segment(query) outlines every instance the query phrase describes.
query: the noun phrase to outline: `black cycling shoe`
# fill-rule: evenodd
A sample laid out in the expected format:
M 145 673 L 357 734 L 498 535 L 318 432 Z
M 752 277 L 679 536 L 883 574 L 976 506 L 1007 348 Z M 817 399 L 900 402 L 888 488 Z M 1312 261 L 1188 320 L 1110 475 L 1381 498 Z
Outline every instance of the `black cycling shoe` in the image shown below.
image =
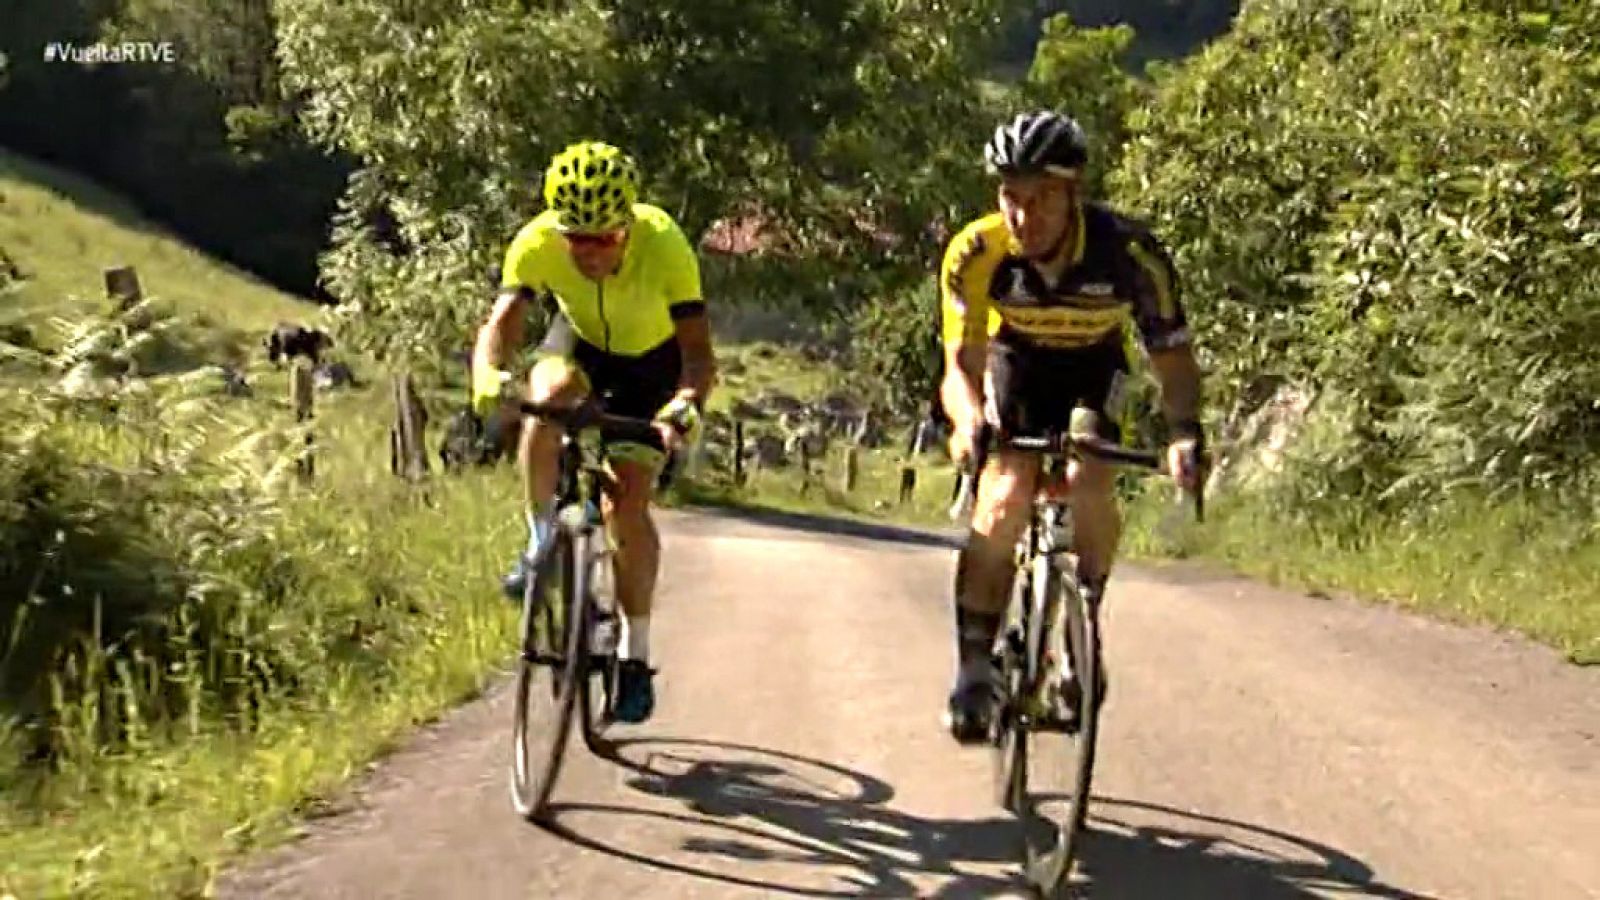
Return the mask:
M 949 696 L 945 722 L 953 738 L 960 744 L 969 745 L 987 742 L 990 738 L 991 731 L 997 705 L 995 685 L 992 674 L 989 678 L 966 680 L 958 678 L 957 684 Z
M 612 715 L 616 722 L 635 724 L 647 721 L 653 713 L 656 699 L 653 681 L 654 670 L 643 660 L 621 660 L 618 667 L 617 697 Z

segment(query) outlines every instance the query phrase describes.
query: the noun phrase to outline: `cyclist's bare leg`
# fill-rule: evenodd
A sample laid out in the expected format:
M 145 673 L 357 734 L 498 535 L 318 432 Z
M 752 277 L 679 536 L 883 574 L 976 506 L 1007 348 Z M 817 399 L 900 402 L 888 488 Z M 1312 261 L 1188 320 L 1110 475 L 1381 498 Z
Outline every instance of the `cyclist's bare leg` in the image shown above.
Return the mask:
M 956 583 L 956 626 L 959 667 L 948 710 L 948 725 L 958 740 L 966 742 L 980 739 L 986 733 L 991 709 L 988 699 L 992 684 L 991 649 L 1003 619 L 1015 574 L 1014 548 L 1028 524 L 1039 467 L 1038 457 L 1013 451 L 1000 451 L 993 455 L 980 477 L 967 544 L 958 555 Z
M 527 509 L 532 511 L 545 509 L 553 500 L 559 474 L 558 461 L 562 428 L 554 422 L 532 417 L 525 420 L 519 444 L 519 463 L 522 474 Z M 576 406 L 588 391 L 587 380 L 579 369 L 568 360 L 558 357 L 548 357 L 539 361 L 530 371 L 528 392 L 530 403 Z
M 1080 574 L 1087 580 L 1102 585 L 1109 574 L 1119 546 L 1122 522 L 1114 491 L 1115 469 L 1111 464 L 1097 459 L 1072 460 L 1068 470 L 1071 483 L 1069 497 L 1074 525 L 1074 551 L 1079 559 Z
M 1014 575 L 1014 548 L 1028 524 L 1040 461 L 1034 455 L 1012 451 L 1001 451 L 992 455 L 979 481 L 967 544 L 958 557 L 957 603 L 960 608 L 972 612 L 997 616 L 1004 613 Z
M 650 718 L 655 702 L 648 638 L 653 594 L 657 576 L 660 552 L 659 537 L 649 512 L 658 472 L 656 464 L 612 457 L 611 464 L 616 480 L 603 500 L 603 509 L 616 550 L 613 563 L 615 594 L 623 613 L 623 626 L 618 651 L 620 662 L 617 700 L 612 714 L 620 721 L 638 723 Z
M 647 618 L 650 614 L 659 565 L 660 546 L 658 532 L 649 513 L 658 471 L 653 467 L 633 460 L 612 460 L 612 468 L 616 476 L 616 485 L 605 496 L 603 506 L 611 537 L 615 543 L 614 574 L 618 604 L 630 619 Z

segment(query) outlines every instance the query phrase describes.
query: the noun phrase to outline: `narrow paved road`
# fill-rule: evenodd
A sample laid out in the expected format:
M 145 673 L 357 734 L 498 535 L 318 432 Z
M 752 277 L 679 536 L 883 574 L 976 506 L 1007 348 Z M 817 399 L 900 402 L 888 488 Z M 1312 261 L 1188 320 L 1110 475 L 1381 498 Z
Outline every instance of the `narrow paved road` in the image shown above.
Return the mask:
M 1013 828 L 990 801 L 988 753 L 954 747 L 937 723 L 952 663 L 947 592 L 953 554 L 935 538 L 886 530 L 872 535 L 827 533 L 816 523 L 677 513 L 663 516 L 667 556 L 655 637 L 661 699 L 654 721 L 617 731 L 621 761 L 599 760 L 575 744 L 557 792 L 557 834 L 529 825 L 512 814 L 507 795 L 510 701 L 504 686 L 429 728 L 360 787 L 356 811 L 314 824 L 306 838 L 226 877 L 222 896 L 292 898 L 1022 897 L 1011 878 Z M 1092 823 L 1081 874 L 1088 896 L 1110 898 L 1269 898 L 1349 897 L 1544 900 L 1600 899 L 1600 670 L 1573 668 L 1526 642 L 1350 603 L 1308 598 L 1189 568 L 1124 568 L 1109 597 L 1108 650 L 1112 676 Z

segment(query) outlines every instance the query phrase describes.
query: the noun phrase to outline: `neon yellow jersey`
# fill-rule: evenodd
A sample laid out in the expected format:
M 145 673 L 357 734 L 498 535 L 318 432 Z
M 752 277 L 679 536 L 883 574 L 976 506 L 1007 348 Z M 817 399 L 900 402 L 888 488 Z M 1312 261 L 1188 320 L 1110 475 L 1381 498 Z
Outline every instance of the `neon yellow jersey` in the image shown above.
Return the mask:
M 556 229 L 556 213 L 547 210 L 521 228 L 507 250 L 502 269 L 501 286 L 551 294 L 581 339 L 609 354 L 639 357 L 675 336 L 674 319 L 696 314 L 704 310 L 698 259 L 684 232 L 664 210 L 650 204 L 634 204 L 635 216 L 618 272 L 598 283 L 587 278 L 575 267 L 561 233 Z

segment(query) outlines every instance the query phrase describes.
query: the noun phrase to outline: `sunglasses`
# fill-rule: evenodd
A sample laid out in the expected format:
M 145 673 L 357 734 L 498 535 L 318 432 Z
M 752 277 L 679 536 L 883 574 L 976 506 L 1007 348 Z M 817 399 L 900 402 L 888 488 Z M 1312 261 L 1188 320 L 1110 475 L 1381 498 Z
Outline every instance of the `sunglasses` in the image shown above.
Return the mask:
M 565 238 L 571 247 L 586 249 L 600 249 L 614 247 L 621 243 L 626 233 L 621 229 L 607 232 L 595 233 L 567 232 Z

